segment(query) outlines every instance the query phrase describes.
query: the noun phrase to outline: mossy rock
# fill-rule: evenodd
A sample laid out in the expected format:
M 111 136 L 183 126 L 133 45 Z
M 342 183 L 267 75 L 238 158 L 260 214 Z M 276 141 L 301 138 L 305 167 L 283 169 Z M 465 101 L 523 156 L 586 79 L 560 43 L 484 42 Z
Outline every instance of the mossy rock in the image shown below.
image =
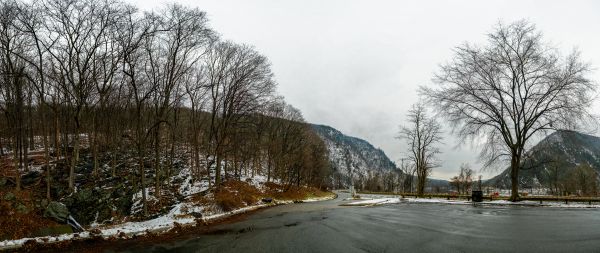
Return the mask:
M 92 189 L 88 189 L 84 188 L 79 191 L 74 195 L 77 201 L 80 202 L 95 202 L 96 198 L 97 200 L 97 195 L 95 195 Z
M 63 204 L 59 202 L 54 201 L 49 204 L 44 213 L 44 217 L 48 217 L 62 223 L 66 223 L 66 219 L 67 219 L 70 213 L 67 207 Z
M 23 204 L 19 203 L 15 206 L 15 210 L 19 213 L 24 214 L 28 214 L 31 210 L 26 206 Z
M 16 199 L 16 196 L 11 192 L 7 192 L 3 198 L 4 200 L 8 201 L 12 201 Z
M 37 171 L 31 171 L 21 177 L 21 183 L 23 186 L 27 186 L 32 185 L 41 180 L 42 174 L 41 172 Z

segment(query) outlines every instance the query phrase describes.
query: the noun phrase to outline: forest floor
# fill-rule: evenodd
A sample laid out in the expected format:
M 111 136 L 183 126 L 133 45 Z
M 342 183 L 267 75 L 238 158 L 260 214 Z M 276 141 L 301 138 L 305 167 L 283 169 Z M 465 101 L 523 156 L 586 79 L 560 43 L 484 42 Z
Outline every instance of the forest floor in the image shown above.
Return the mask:
M 0 241 L 0 250 L 14 250 L 35 251 L 52 249 L 56 250 L 70 244 L 74 241 L 82 241 L 80 245 L 87 245 L 92 242 L 127 239 L 154 238 L 168 237 L 185 230 L 201 230 L 205 227 L 235 220 L 235 216 L 267 207 L 285 204 L 333 199 L 336 194 L 308 187 L 296 187 L 283 191 L 281 186 L 273 183 L 267 183 L 260 189 L 246 182 L 231 180 L 226 182 L 214 198 L 204 197 L 193 197 L 188 200 L 174 205 L 168 213 L 149 220 L 139 221 L 133 221 L 116 224 L 104 225 L 93 224 L 86 226 L 86 231 L 78 233 L 65 233 L 65 226 L 41 215 L 37 212 L 31 212 L 27 214 L 21 214 L 2 201 L 2 213 L 11 214 L 0 216 L 1 236 L 15 238 L 7 240 Z M 27 200 L 27 191 L 22 191 L 18 199 Z M 204 209 L 212 209 L 209 215 L 202 215 L 198 212 Z M 44 232 L 55 234 L 51 235 L 39 236 Z M 49 243 L 55 246 L 48 247 Z M 7 192 L 1 195 L 6 196 Z

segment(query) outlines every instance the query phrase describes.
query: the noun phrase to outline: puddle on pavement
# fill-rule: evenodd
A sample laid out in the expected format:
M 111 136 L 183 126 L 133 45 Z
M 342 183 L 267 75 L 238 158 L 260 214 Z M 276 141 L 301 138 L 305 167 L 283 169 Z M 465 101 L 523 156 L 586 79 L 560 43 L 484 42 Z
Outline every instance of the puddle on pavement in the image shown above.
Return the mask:
M 296 226 L 300 224 L 300 222 L 294 222 L 292 223 L 284 224 L 284 226 L 289 227 Z

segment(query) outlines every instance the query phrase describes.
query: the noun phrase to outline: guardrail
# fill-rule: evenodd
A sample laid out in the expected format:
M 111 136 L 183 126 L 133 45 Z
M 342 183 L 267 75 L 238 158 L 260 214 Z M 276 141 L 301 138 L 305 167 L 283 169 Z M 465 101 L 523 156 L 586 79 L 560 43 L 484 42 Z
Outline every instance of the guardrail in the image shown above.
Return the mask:
M 543 204 L 544 201 L 553 202 L 564 202 L 566 205 L 570 202 L 587 203 L 591 205 L 593 203 L 600 203 L 600 198 L 596 197 L 579 197 L 557 196 L 523 196 L 519 199 L 523 200 L 540 202 L 538 203 Z M 467 199 L 469 202 L 471 199 L 471 195 L 459 194 L 452 194 L 436 193 L 438 194 L 426 193 L 428 194 L 423 194 L 422 198 L 436 198 L 457 199 Z M 415 193 L 403 193 L 381 192 L 375 192 L 362 191 L 356 193 L 359 194 L 387 195 L 390 195 L 406 197 L 420 197 Z M 484 200 L 507 200 L 510 198 L 506 196 L 483 195 Z

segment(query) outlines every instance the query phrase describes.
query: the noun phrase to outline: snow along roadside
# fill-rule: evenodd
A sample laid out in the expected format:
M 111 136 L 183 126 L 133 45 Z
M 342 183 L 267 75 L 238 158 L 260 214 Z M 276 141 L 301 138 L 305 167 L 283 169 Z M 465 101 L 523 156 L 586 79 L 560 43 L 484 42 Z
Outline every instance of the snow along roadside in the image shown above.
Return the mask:
M 600 204 L 587 204 L 579 203 L 565 204 L 561 202 L 555 202 L 545 201 L 541 204 L 535 201 L 527 201 L 513 202 L 505 200 L 499 200 L 478 202 L 474 202 L 463 200 L 449 200 L 437 198 L 428 199 L 424 198 L 403 198 L 397 197 L 393 198 L 387 197 L 382 197 L 374 195 L 372 199 L 369 198 L 365 199 L 358 199 L 357 201 L 348 203 L 340 204 L 343 206 L 371 206 L 387 204 L 408 203 L 426 203 L 447 204 L 470 205 L 474 204 L 476 205 L 499 206 L 520 206 L 543 207 L 566 208 L 600 208 Z
M 128 222 L 107 228 L 99 229 L 100 233 L 93 234 L 89 231 L 54 236 L 50 236 L 30 238 L 24 238 L 13 240 L 0 241 L 0 251 L 20 248 L 28 241 L 32 240 L 38 243 L 47 244 L 73 240 L 83 240 L 94 237 L 113 238 L 125 239 L 150 233 L 164 233 L 177 226 L 189 226 L 216 221 L 225 218 L 255 210 L 267 207 L 297 203 L 300 201 L 287 200 L 281 201 L 274 200 L 273 203 L 253 205 L 231 211 L 198 218 L 188 215 L 182 215 L 181 208 L 184 203 L 176 204 L 169 213 L 154 219 L 140 222 Z M 313 202 L 331 200 L 337 198 L 337 193 L 324 197 L 304 199 L 300 202 Z

